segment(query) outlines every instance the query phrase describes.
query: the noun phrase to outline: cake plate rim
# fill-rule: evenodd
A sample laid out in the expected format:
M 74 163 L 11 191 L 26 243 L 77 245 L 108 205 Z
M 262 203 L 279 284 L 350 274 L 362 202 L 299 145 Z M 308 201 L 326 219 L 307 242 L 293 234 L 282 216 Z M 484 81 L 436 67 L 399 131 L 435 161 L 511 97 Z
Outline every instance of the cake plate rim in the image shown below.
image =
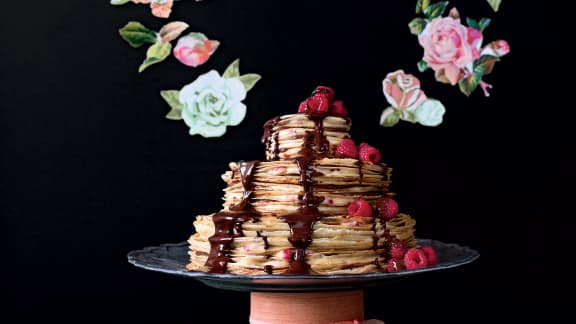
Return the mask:
M 397 281 L 418 275 L 455 268 L 471 263 L 480 257 L 479 252 L 469 247 L 453 243 L 446 243 L 436 240 L 418 238 L 417 242 L 419 246 L 426 245 L 433 246 L 439 254 L 438 266 L 395 272 L 377 272 L 362 274 L 339 274 L 329 275 L 309 274 L 297 275 L 275 274 L 248 275 L 211 273 L 186 270 L 185 266 L 188 262 L 188 242 L 172 243 L 167 243 L 155 246 L 149 246 L 142 249 L 130 251 L 127 255 L 128 262 L 139 268 L 152 271 L 193 278 L 211 287 L 228 290 L 241 291 L 296 292 L 329 291 L 361 289 Z

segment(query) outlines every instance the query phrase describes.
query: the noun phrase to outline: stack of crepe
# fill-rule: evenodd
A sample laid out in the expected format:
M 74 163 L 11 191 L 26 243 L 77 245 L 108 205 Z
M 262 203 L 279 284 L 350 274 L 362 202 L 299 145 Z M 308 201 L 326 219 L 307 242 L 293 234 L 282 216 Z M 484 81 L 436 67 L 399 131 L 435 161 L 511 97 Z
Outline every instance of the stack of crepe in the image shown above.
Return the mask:
M 319 122 L 304 114 L 294 114 L 276 118 L 268 122 L 263 140 L 266 145 L 266 161 L 255 161 L 248 190 L 238 163 L 230 163 L 230 169 L 221 176 L 225 182 L 223 212 L 229 212 L 231 207 L 245 203 L 249 206 L 251 215 L 255 215 L 252 220 L 243 222 L 234 228 L 229 254 L 230 261 L 226 265 L 226 272 L 240 274 L 256 274 L 273 273 L 287 273 L 295 248 L 290 241 L 291 229 L 284 217 L 301 211 L 306 188 L 302 182 L 302 165 L 296 160 L 308 153 L 307 166 L 311 181 L 308 190 L 321 201 L 316 206 L 319 216 L 312 226 L 310 245 L 305 249 L 305 261 L 310 267 L 310 273 L 327 274 L 355 274 L 381 271 L 386 268 L 387 248 L 392 240 L 403 240 L 409 248 L 415 246 L 414 233 L 414 220 L 406 214 L 400 214 L 389 222 L 377 217 L 348 216 L 347 206 L 356 199 L 363 199 L 375 207 L 378 200 L 393 195 L 388 191 L 392 169 L 383 164 L 374 164 L 357 159 L 336 157 L 335 148 L 343 138 L 349 138 L 350 122 L 348 118 L 329 116 Z M 215 233 L 213 215 L 198 215 L 194 224 L 196 233 L 189 238 L 191 261 L 187 269 L 197 271 L 210 271 L 206 264 L 212 248 L 209 240 Z M 310 144 L 319 133 L 325 146 Z

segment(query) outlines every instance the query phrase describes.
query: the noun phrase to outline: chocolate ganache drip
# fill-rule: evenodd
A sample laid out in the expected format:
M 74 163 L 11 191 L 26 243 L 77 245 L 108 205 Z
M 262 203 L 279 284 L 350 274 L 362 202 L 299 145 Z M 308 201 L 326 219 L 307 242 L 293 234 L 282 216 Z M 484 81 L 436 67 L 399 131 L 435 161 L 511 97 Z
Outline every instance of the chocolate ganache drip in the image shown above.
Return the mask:
M 266 148 L 271 147 L 274 143 L 275 147 L 272 158 L 269 160 L 277 160 L 279 151 L 278 142 L 278 135 L 277 133 L 273 135 L 275 137 L 271 138 L 273 129 L 281 119 L 279 116 L 274 118 L 267 121 L 263 126 L 264 132 L 262 137 L 261 142 L 265 144 Z
M 318 173 L 309 166 L 314 159 L 325 157 L 329 152 L 329 144 L 324 135 L 323 128 L 323 117 L 308 116 L 315 124 L 314 131 L 306 134 L 305 138 L 305 142 L 300 152 L 299 156 L 295 159 L 300 173 L 300 183 L 303 187 L 303 194 L 300 200 L 301 206 L 298 212 L 278 217 L 287 222 L 290 228 L 290 234 L 289 241 L 295 249 L 292 259 L 289 264 L 288 274 L 304 274 L 310 272 L 310 265 L 305 261 L 306 254 L 306 250 L 312 242 L 312 233 L 314 225 L 322 216 L 318 209 L 319 204 L 324 200 L 324 197 L 315 196 L 312 189 L 313 183 L 312 177 Z
M 227 264 L 231 261 L 231 245 L 235 237 L 243 237 L 242 224 L 248 221 L 258 221 L 258 215 L 253 212 L 249 200 L 253 190 L 252 182 L 255 166 L 259 161 L 240 161 L 239 167 L 243 189 L 243 194 L 241 200 L 238 204 L 231 206 L 228 211 L 221 211 L 213 215 L 213 221 L 215 225 L 215 234 L 209 238 L 211 247 L 209 256 L 206 265 L 211 273 L 226 273 Z

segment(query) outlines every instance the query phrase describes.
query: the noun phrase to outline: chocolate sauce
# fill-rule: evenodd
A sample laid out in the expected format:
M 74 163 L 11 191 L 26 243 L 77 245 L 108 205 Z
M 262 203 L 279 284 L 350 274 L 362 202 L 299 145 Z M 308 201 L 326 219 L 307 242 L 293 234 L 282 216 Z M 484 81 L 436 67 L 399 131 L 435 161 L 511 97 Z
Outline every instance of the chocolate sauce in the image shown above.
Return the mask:
M 213 220 L 215 227 L 215 234 L 209 238 L 211 247 L 209 256 L 206 265 L 211 273 L 222 273 L 226 272 L 227 265 L 231 260 L 231 245 L 235 237 L 245 236 L 242 230 L 242 223 L 249 221 L 257 221 L 259 215 L 252 211 L 249 201 L 252 191 L 252 180 L 254 171 L 254 167 L 259 161 L 251 161 L 247 162 L 241 161 L 239 169 L 243 187 L 243 193 L 241 201 L 237 204 L 230 207 L 230 211 L 221 211 L 213 215 Z
M 213 273 L 222 273 L 226 272 L 227 265 L 231 260 L 231 244 L 235 237 L 241 236 L 234 232 L 234 228 L 239 224 L 253 220 L 258 216 L 251 212 L 232 212 L 222 211 L 213 215 L 213 221 L 215 225 L 215 234 L 209 238 L 209 240 L 211 247 L 208 259 L 205 265 L 210 269 L 209 271 Z
M 279 149 L 278 144 L 278 133 L 275 133 L 273 138 L 271 137 L 273 128 L 277 125 L 281 118 L 279 116 L 269 120 L 263 125 L 264 132 L 260 142 L 265 143 L 266 151 L 268 151 L 274 143 L 275 144 L 275 148 L 270 159 L 268 160 L 278 160 Z
M 314 121 L 315 125 L 315 130 L 313 133 L 314 137 L 314 145 L 317 151 L 322 157 L 329 153 L 329 142 L 324 134 L 324 130 L 323 123 L 324 117 L 319 118 L 317 117 L 310 118 Z
M 260 231 L 257 231 L 257 236 L 262 238 L 262 239 L 264 243 L 264 249 L 267 250 L 268 250 L 269 246 L 268 240 L 266 236 L 262 236 Z
M 268 274 L 272 274 L 273 272 L 273 266 L 270 265 L 266 265 L 264 268 L 264 272 L 266 272 Z
M 303 195 L 299 197 L 301 206 L 296 213 L 280 216 L 279 218 L 285 221 L 289 225 L 290 231 L 289 241 L 295 249 L 292 260 L 290 260 L 287 273 L 292 274 L 304 274 L 310 272 L 310 265 L 305 261 L 306 254 L 306 250 L 312 242 L 312 234 L 314 225 L 322 216 L 318 208 L 319 204 L 324 200 L 324 197 L 314 196 L 312 188 L 314 183 L 313 178 L 315 171 L 311 169 L 310 165 L 313 160 L 326 156 L 329 152 L 329 143 L 324 135 L 323 126 L 323 117 L 308 116 L 315 124 L 314 132 L 306 132 L 304 139 L 304 144 L 295 161 L 298 167 L 300 176 L 300 183 L 303 188 Z
M 243 237 L 244 235 L 244 233 L 242 227 L 242 223 L 240 222 L 236 222 L 234 225 L 234 229 L 237 237 Z
M 249 199 L 252 194 L 252 182 L 254 167 L 259 161 L 241 161 L 239 166 L 243 188 L 243 193 L 242 198 L 240 203 L 229 207 L 230 211 L 243 211 L 249 209 Z

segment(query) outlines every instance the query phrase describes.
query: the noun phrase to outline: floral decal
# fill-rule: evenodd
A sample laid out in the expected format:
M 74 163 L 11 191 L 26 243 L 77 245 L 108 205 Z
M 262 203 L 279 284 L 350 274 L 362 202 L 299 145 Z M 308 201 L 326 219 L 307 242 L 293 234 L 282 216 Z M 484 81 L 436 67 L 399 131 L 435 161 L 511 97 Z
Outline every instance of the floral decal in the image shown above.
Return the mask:
M 411 32 L 418 36 L 418 40 L 424 51 L 423 59 L 418 64 L 419 70 L 423 72 L 429 68 L 435 71 L 436 80 L 440 82 L 458 86 L 462 93 L 468 96 L 480 85 L 485 95 L 489 96 L 488 89 L 493 86 L 483 81 L 483 77 L 491 73 L 496 62 L 510 51 L 508 43 L 503 40 L 493 41 L 482 48 L 483 38 L 483 32 L 490 23 L 490 18 L 483 18 L 478 21 L 470 18 L 466 19 L 468 26 L 462 25 L 457 8 L 451 9 L 447 17 L 441 17 L 449 3 L 448 1 L 432 4 L 428 1 L 417 1 L 416 12 L 424 14 L 425 18 L 415 18 L 409 24 Z M 498 0 L 495 11 L 500 4 Z
M 175 57 L 182 63 L 188 66 L 196 67 L 205 63 L 218 47 L 220 43 L 214 40 L 209 40 L 203 33 L 190 33 L 189 35 L 181 37 L 178 41 L 176 46 L 173 52 Z
M 170 54 L 172 50 L 172 46 L 170 42 L 178 38 L 183 31 L 188 28 L 188 24 L 181 22 L 172 22 L 163 26 L 159 32 L 152 31 L 137 21 L 131 21 L 119 30 L 120 36 L 133 47 L 138 48 L 147 43 L 153 44 L 148 49 L 146 53 L 146 58 L 139 68 L 139 72 L 143 71 L 151 65 L 164 61 Z M 182 37 L 174 50 L 174 54 L 178 60 L 187 65 L 196 67 L 206 62 L 219 45 L 219 41 L 208 40 L 205 35 L 198 33 L 192 33 L 187 36 Z M 185 42 L 190 43 L 187 39 L 192 37 L 191 35 L 195 35 L 197 42 L 195 46 L 192 50 L 188 50 L 181 44 L 182 38 Z
M 387 75 L 383 82 L 383 92 L 390 106 L 383 111 L 380 120 L 380 124 L 385 127 L 390 127 L 396 125 L 401 120 L 407 121 L 413 123 L 418 123 L 425 126 L 437 126 L 442 123 L 442 119 L 445 112 L 445 108 L 440 101 L 433 99 L 429 99 L 420 88 L 420 81 L 413 75 L 407 74 L 402 70 L 398 70 Z
M 498 11 L 501 4 L 502 0 L 487 0 L 487 1 L 494 11 L 496 12 Z
M 246 107 L 242 102 L 245 98 L 248 91 L 252 89 L 261 77 L 257 74 L 250 74 L 240 75 L 239 68 L 239 60 L 236 60 L 227 68 L 222 76 L 214 69 L 200 76 L 193 82 L 185 86 L 180 90 L 167 90 L 161 91 L 161 95 L 170 106 L 171 110 L 165 117 L 172 120 L 183 120 L 190 129 L 189 135 L 200 135 L 208 138 L 219 137 L 225 134 L 227 126 L 236 126 L 243 120 L 246 114 Z
M 155 16 L 161 18 L 169 18 L 172 11 L 173 3 L 174 5 L 174 0 L 112 0 L 109 2 L 113 5 L 123 5 L 130 2 L 137 4 L 150 4 L 151 13 Z M 198 2 L 202 0 L 194 0 Z

